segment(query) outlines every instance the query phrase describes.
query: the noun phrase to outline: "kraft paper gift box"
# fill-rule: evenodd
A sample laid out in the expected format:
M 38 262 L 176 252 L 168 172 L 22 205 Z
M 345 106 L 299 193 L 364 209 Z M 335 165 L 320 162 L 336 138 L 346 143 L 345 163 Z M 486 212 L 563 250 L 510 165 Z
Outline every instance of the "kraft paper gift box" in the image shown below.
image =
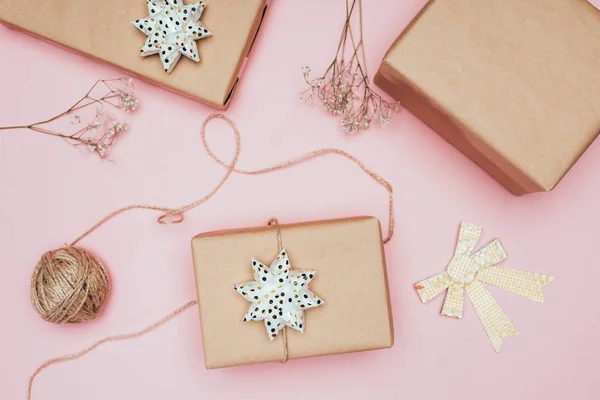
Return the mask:
M 321 306 L 306 310 L 304 315 L 305 331 L 301 333 L 286 327 L 289 360 L 305 357 L 369 350 L 391 347 L 393 343 L 393 331 L 384 252 L 379 221 L 371 216 L 286 225 L 281 225 L 281 238 L 293 270 L 309 269 L 317 271 L 309 289 L 326 302 Z M 262 321 L 242 321 L 250 303 L 234 290 L 234 285 L 253 280 L 252 257 L 268 266 L 278 253 L 277 234 L 273 226 L 223 231 L 201 234 L 193 238 L 192 247 L 198 294 L 205 363 L 208 369 L 264 362 L 279 362 L 284 360 L 284 345 L 281 332 L 271 343 Z
M 386 54 L 375 80 L 379 86 L 402 103 L 402 105 L 466 155 L 516 195 L 552 190 L 597 136 L 600 128 L 600 13 L 585 0 L 432 0 L 401 34 Z
M 186 57 L 182 57 L 172 72 L 167 75 L 158 55 L 140 57 L 140 50 L 148 37 L 133 26 L 130 22 L 148 16 L 148 9 L 145 0 L 52 0 L 48 1 L 32 0 L 0 0 L 0 22 L 8 26 L 25 32 L 86 56 L 108 63 L 133 76 L 202 102 L 214 108 L 223 109 L 228 107 L 267 8 L 268 0 L 205 0 L 206 6 L 200 20 L 213 35 L 197 41 L 200 62 L 196 63 Z M 188 5 L 193 0 L 184 0 Z

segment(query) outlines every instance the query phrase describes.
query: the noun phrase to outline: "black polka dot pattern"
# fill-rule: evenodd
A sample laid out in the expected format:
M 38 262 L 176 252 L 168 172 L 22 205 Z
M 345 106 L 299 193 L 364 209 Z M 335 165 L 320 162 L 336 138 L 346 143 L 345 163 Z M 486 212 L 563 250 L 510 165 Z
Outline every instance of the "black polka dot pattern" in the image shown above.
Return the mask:
M 302 333 L 304 332 L 305 323 L 304 318 L 304 310 L 322 305 L 325 302 L 309 290 L 308 285 L 315 276 L 315 271 L 309 270 L 292 270 L 287 252 L 283 249 L 269 267 L 252 258 L 252 267 L 254 280 L 246 283 L 235 285 L 234 289 L 247 300 L 251 303 L 242 321 L 258 321 L 263 320 L 270 340 L 274 340 L 280 331 L 286 326 L 293 328 Z
M 209 37 L 213 34 L 202 25 L 199 20 L 205 7 L 204 2 L 200 2 L 184 5 L 183 0 L 147 0 L 148 12 L 148 17 L 136 20 L 132 22 L 135 27 L 149 37 L 139 53 L 144 57 L 156 54 L 160 56 L 164 68 L 167 73 L 171 73 L 182 54 L 196 62 L 200 62 L 196 40 Z

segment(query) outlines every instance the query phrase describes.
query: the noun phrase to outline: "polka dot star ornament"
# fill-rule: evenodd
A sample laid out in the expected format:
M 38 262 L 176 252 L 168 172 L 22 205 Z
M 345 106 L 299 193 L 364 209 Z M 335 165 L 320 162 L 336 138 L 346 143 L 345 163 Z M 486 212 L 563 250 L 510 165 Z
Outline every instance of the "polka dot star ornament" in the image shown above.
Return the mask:
M 196 41 L 213 35 L 204 27 L 199 20 L 206 4 L 198 2 L 187 5 L 183 5 L 183 0 L 147 0 L 149 17 L 133 21 L 132 24 L 142 32 L 148 36 L 146 42 L 140 51 L 142 57 L 159 54 L 165 71 L 171 74 L 182 54 L 196 62 L 200 62 Z
M 280 331 L 286 326 L 303 333 L 305 328 L 304 319 L 304 310 L 322 305 L 325 302 L 309 290 L 308 285 L 315 275 L 315 271 L 309 270 L 292 270 L 286 249 L 282 249 L 276 259 L 268 267 L 252 258 L 252 267 L 255 280 L 234 286 L 235 290 L 251 303 L 247 312 L 243 317 L 243 321 L 264 321 L 265 327 L 270 340 L 274 340 Z

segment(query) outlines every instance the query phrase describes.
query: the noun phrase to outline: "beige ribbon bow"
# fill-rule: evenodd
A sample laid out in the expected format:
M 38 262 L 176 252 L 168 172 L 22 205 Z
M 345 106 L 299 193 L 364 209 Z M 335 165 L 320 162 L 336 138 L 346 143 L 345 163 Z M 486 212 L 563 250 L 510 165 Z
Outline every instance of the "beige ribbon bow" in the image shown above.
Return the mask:
M 454 255 L 446 271 L 415 284 L 417 290 L 424 304 L 448 289 L 441 314 L 457 318 L 462 318 L 465 290 L 473 304 L 476 312 L 495 350 L 499 352 L 503 339 L 509 336 L 516 336 L 518 332 L 481 282 L 490 284 L 515 293 L 536 302 L 543 303 L 543 288 L 555 278 L 546 275 L 504 268 L 495 265 L 507 257 L 506 253 L 499 240 L 495 239 L 472 255 L 472 252 L 481 234 L 481 227 L 473 224 L 462 222 L 460 228 L 458 241 Z

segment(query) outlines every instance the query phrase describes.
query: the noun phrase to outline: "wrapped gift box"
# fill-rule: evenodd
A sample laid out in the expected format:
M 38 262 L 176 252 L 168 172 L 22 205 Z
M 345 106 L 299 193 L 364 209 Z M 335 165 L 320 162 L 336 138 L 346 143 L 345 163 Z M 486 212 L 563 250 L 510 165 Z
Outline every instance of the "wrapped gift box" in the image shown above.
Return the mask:
M 134 76 L 173 91 L 201 101 L 217 109 L 225 109 L 229 104 L 266 10 L 268 0 L 208 0 L 200 21 L 213 33 L 212 37 L 196 41 L 201 62 L 197 63 L 182 56 L 171 75 L 165 72 L 158 55 L 141 58 L 140 51 L 147 37 L 133 26 L 130 22 L 148 16 L 146 1 L 98 0 L 57 0 L 47 1 L 25 0 L 0 0 L 0 22 L 84 55 L 110 64 Z M 186 5 L 192 0 L 184 0 Z
M 375 80 L 378 85 L 398 100 L 409 110 L 515 194 L 550 191 L 569 170 L 600 132 L 600 13 L 585 0 L 432 0 L 403 32 L 386 54 Z
M 316 274 L 309 288 L 325 301 L 324 305 L 305 311 L 306 330 L 303 334 L 286 327 L 289 359 L 392 347 L 393 332 L 383 245 L 379 221 L 372 217 L 358 217 L 348 219 L 286 225 L 281 225 L 283 245 L 289 256 L 292 269 L 314 269 Z M 198 294 L 205 363 L 208 369 L 255 363 L 283 361 L 284 347 L 281 333 L 272 343 L 269 339 L 263 321 L 241 321 L 250 303 L 233 289 L 234 285 L 253 280 L 251 257 L 268 265 L 276 257 L 278 250 L 276 229 L 270 225 L 256 228 L 215 232 L 198 235 L 192 241 L 192 247 Z

